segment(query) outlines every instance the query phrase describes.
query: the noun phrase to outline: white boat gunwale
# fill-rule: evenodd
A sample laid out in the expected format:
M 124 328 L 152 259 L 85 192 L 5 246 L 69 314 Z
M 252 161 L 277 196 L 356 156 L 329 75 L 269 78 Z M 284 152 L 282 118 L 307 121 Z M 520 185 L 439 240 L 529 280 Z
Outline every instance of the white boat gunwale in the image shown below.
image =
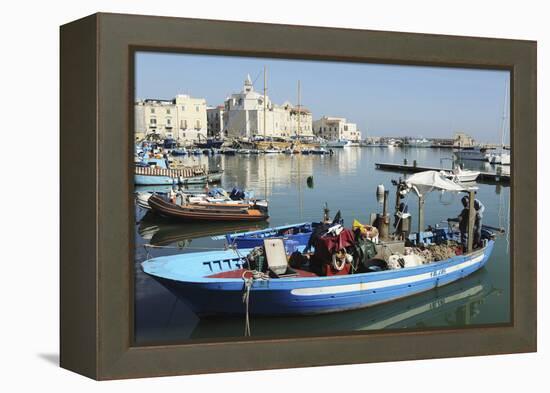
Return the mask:
M 427 263 L 420 266 L 374 272 L 361 273 L 345 275 L 305 277 L 294 277 L 274 278 L 266 280 L 254 280 L 253 289 L 274 289 L 272 285 L 277 286 L 277 282 L 285 285 L 290 282 L 294 283 L 329 282 L 336 281 L 344 283 L 346 281 L 355 281 L 359 278 L 368 278 L 364 283 L 375 281 L 384 281 L 403 276 L 410 276 L 409 272 L 423 273 L 448 268 L 468 262 L 482 256 L 481 260 L 471 264 L 482 263 L 488 249 L 494 247 L 490 242 L 488 246 L 475 250 L 469 254 L 458 255 L 444 260 Z M 155 271 L 155 267 L 161 267 L 165 264 L 164 260 L 171 260 L 173 264 L 179 262 L 173 258 L 187 259 L 194 253 L 185 253 L 176 256 L 172 255 L 153 258 L 142 263 L 143 270 L 147 273 L 157 277 L 189 284 L 237 283 L 242 288 L 243 278 L 230 278 L 208 277 L 203 273 L 194 275 L 190 274 L 182 275 L 178 274 L 170 275 L 166 270 L 161 274 Z M 243 266 L 236 261 L 245 262 L 246 258 L 251 249 L 237 250 L 230 249 L 226 251 L 214 251 L 199 253 L 205 261 L 203 265 L 210 263 L 236 262 L 237 268 L 216 271 L 212 271 L 209 275 L 213 275 L 224 271 L 235 270 Z M 212 259 L 206 260 L 207 254 L 212 254 Z M 182 263 L 190 264 L 189 260 Z M 267 287 L 264 282 L 270 282 Z M 443 272 L 441 276 L 448 274 Z M 156 266 L 151 269 L 152 265 Z

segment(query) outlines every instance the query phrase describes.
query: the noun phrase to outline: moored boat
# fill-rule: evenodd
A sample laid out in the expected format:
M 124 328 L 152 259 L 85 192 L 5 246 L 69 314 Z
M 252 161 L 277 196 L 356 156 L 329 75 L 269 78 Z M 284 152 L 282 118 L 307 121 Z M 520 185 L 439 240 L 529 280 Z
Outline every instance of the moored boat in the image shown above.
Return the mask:
M 174 156 L 182 156 L 187 155 L 187 150 L 184 148 L 176 148 L 171 151 L 171 155 Z
M 491 149 L 477 146 L 475 147 L 464 147 L 458 148 L 453 151 L 454 155 L 456 156 L 458 160 L 465 160 L 484 161 L 488 161 L 490 154 Z
M 482 229 L 476 241 L 472 219 L 468 223 L 466 243 L 463 234 L 450 224 L 448 228 L 430 227 L 425 229 L 419 212 L 419 232 L 410 234 L 397 224 L 395 234 L 389 235 L 389 219 L 378 220 L 380 238 L 368 235 L 371 230 L 355 222 L 353 230 L 334 225 L 327 233 L 319 234 L 305 247 L 285 238 L 266 238 L 262 247 L 247 249 L 231 248 L 227 250 L 153 258 L 142 263 L 143 270 L 181 299 L 198 315 L 252 314 L 257 315 L 298 315 L 331 313 L 367 307 L 391 301 L 429 290 L 463 278 L 483 267 L 492 253 L 496 236 L 490 231 Z M 466 188 L 443 177 L 439 172 L 430 171 L 413 175 L 406 181 L 396 182 L 399 192 L 415 192 L 421 200 L 433 189 L 469 193 L 468 217 L 473 217 L 475 189 Z M 387 199 L 385 199 L 383 218 L 386 214 Z M 311 244 L 315 252 L 308 252 Z
M 180 205 L 166 200 L 155 194 L 149 198 L 148 203 L 153 211 L 163 216 L 184 220 L 211 221 L 263 221 L 269 218 L 268 209 L 266 204 L 252 202 L 248 203 L 187 203 Z
M 310 152 L 311 154 L 318 155 L 322 155 L 329 154 L 329 151 L 322 147 L 315 149 L 311 149 Z
M 202 139 L 199 136 L 199 142 L 195 143 L 196 147 L 203 149 L 213 149 L 211 148 L 219 149 L 223 145 L 224 141 L 223 139 L 217 138 L 206 138 L 206 140 Z
M 298 245 L 305 246 L 307 245 L 313 232 L 314 227 L 318 225 L 317 223 L 305 222 L 301 223 L 274 227 L 258 230 L 239 233 L 229 233 L 217 238 L 225 238 L 228 244 L 233 247 L 244 249 L 257 247 L 263 245 L 263 239 L 277 237 L 296 242 Z
M 220 153 L 226 155 L 236 155 L 237 151 L 236 149 L 230 148 L 225 148 L 220 150 Z
M 345 139 L 339 139 L 337 140 L 327 141 L 326 146 L 326 147 L 331 148 L 342 148 L 351 146 L 351 142 Z
M 494 241 L 490 239 L 485 246 L 471 253 L 413 267 L 383 270 L 363 273 L 328 276 L 320 276 L 308 270 L 294 269 L 288 277 L 280 277 L 268 276 L 251 282 L 249 312 L 254 315 L 298 315 L 329 313 L 362 308 L 402 298 L 453 282 L 470 274 L 484 266 L 492 252 Z M 143 270 L 165 286 L 188 305 L 199 315 L 245 314 L 246 308 L 242 301 L 243 295 L 243 278 L 251 278 L 247 256 L 252 250 L 231 250 L 217 251 L 154 258 L 142 263 Z
M 511 160 L 510 153 L 505 151 L 501 151 L 501 152 L 489 154 L 488 159 L 488 161 L 492 164 L 505 165 L 509 165 L 511 164 Z
M 429 140 L 425 138 L 415 138 L 417 139 L 412 138 L 414 139 L 409 139 L 405 141 L 405 146 L 407 147 L 428 148 L 432 147 L 432 142 Z
M 443 175 L 447 178 L 456 182 L 464 183 L 467 182 L 473 182 L 477 179 L 481 172 L 466 169 L 462 169 L 460 166 L 456 166 L 452 171 L 442 171 Z

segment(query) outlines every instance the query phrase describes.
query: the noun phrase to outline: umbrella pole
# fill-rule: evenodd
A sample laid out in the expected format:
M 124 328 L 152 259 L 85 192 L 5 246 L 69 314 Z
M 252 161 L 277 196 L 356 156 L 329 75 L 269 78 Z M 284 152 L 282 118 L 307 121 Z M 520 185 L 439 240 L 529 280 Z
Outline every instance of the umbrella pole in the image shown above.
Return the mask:
M 423 232 L 424 228 L 424 196 L 420 194 L 419 199 L 419 203 L 418 208 L 419 206 L 418 213 L 418 228 L 417 243 L 420 243 L 421 239 L 421 233 Z

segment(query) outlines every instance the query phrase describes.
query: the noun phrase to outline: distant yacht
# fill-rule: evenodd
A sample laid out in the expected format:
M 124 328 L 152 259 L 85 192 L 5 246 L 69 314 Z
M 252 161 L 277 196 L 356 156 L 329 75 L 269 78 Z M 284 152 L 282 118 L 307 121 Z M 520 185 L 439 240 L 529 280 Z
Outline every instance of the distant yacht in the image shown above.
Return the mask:
M 488 160 L 491 164 L 510 165 L 511 163 L 510 157 L 510 153 L 504 150 L 502 150 L 502 151 L 489 154 L 488 156 Z
M 491 149 L 483 147 L 477 146 L 471 147 L 460 147 L 453 151 L 458 160 L 464 160 L 485 161 L 489 161 L 490 153 Z
M 339 139 L 337 140 L 329 141 L 326 143 L 326 147 L 331 148 L 341 148 L 348 147 L 352 145 L 351 141 L 344 139 Z
M 425 138 L 421 138 L 423 139 L 409 139 L 406 143 L 407 146 L 414 147 L 430 147 L 432 146 L 432 142 L 429 140 Z

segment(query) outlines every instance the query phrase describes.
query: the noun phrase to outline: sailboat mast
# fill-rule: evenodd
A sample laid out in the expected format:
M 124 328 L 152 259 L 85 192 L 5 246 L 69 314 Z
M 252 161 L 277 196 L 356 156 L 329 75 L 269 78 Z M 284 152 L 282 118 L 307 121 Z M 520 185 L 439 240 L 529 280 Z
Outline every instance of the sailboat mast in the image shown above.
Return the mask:
M 264 143 L 266 140 L 266 127 L 267 107 L 267 68 L 268 67 L 264 66 L 264 87 L 263 91 L 264 97 L 263 101 L 264 107 L 263 125 Z
M 505 94 L 504 98 L 503 111 L 501 129 L 501 149 L 505 148 L 504 147 L 505 141 L 505 131 L 507 114 L 507 110 L 508 92 L 508 80 L 506 80 L 505 83 Z
M 297 89 L 297 96 L 298 102 L 297 107 L 298 111 L 297 118 L 297 135 L 299 140 L 299 138 L 301 133 L 300 126 L 301 126 L 300 121 L 301 110 L 300 99 L 301 98 L 300 95 L 301 94 L 300 87 L 300 80 L 298 80 Z

